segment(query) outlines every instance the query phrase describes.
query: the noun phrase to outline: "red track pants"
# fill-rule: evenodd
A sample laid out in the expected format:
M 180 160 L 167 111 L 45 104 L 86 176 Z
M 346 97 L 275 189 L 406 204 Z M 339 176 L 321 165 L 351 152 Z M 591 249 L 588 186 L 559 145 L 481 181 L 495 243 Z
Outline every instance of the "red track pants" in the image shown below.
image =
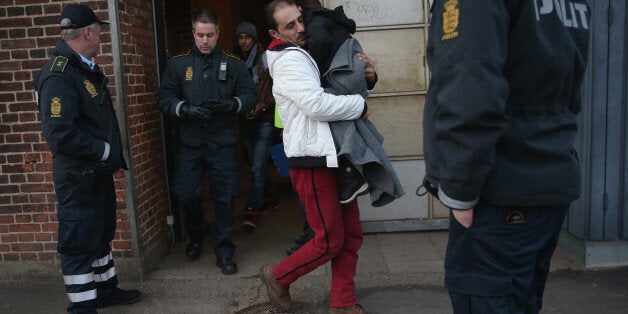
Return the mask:
M 330 307 L 345 307 L 357 304 L 354 280 L 358 258 L 358 251 L 363 241 L 362 228 L 359 216 L 359 209 L 356 201 L 343 205 L 339 203 L 339 192 L 342 188 L 342 173 L 336 169 L 324 168 L 290 168 L 290 174 L 292 183 L 306 209 L 307 221 L 315 234 L 314 238 L 305 244 L 293 254 L 281 260 L 274 269 L 274 275 L 280 284 L 285 286 L 289 285 L 297 279 L 331 260 L 332 279 Z

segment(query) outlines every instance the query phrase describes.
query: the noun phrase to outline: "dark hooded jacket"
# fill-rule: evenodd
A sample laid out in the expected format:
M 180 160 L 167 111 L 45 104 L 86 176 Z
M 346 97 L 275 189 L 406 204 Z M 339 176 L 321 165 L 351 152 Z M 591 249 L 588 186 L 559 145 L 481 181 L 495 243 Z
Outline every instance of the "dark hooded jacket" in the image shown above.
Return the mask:
M 498 205 L 518 205 L 535 206 L 568 204 L 580 195 L 580 172 L 576 153 L 573 146 L 577 131 L 577 115 L 580 110 L 579 91 L 586 67 L 589 29 L 589 11 L 585 0 L 568 0 L 571 10 L 563 11 L 547 2 L 550 7 L 540 7 L 538 1 L 511 0 L 507 1 L 437 1 L 433 5 L 427 50 L 427 60 L 432 76 L 427 95 L 424 116 L 424 145 L 427 180 L 437 190 L 441 201 L 450 208 L 461 209 L 472 208 L 480 201 Z
M 314 8 L 305 10 L 303 16 L 306 27 L 306 34 L 308 38 L 306 49 L 317 63 L 320 73 L 326 73 L 331 62 L 336 52 L 347 39 L 351 38 L 351 34 L 355 33 L 356 29 L 355 21 L 348 18 L 345 14 L 342 6 L 339 6 L 332 10 L 325 8 Z

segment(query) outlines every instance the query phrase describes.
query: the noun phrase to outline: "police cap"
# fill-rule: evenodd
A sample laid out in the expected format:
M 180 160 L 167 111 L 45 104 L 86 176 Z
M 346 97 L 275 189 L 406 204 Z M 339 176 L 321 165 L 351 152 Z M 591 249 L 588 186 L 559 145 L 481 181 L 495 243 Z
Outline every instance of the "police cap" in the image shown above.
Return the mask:
M 61 29 L 75 29 L 85 27 L 91 25 L 95 23 L 104 24 L 109 24 L 108 22 L 100 21 L 96 16 L 90 7 L 82 4 L 70 4 L 64 8 L 59 19 L 62 20 L 66 18 L 70 20 L 71 24 L 66 26 L 62 26 Z

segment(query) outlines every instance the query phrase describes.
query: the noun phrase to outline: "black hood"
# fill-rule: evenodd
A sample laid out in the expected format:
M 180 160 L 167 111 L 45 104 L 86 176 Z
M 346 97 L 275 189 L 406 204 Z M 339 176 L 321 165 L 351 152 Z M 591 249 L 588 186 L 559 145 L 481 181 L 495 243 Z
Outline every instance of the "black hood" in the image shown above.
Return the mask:
M 350 34 L 354 34 L 356 30 L 356 24 L 354 20 L 348 18 L 345 13 L 342 5 L 332 10 L 325 8 L 314 8 L 306 10 L 304 14 L 304 24 L 308 24 L 314 16 L 321 16 L 332 20 L 340 26 L 344 30 L 350 33 Z

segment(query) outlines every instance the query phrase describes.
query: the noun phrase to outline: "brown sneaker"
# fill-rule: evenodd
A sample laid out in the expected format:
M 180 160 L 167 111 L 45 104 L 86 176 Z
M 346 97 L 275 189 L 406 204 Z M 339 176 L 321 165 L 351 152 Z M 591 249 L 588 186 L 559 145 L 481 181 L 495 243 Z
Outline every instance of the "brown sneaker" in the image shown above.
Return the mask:
M 369 312 L 365 310 L 364 309 L 361 305 L 357 304 L 356 305 L 347 307 L 330 307 L 329 312 L 331 314 L 352 314 L 354 313 L 371 314 L 374 312 Z
M 289 291 L 289 286 L 287 287 L 281 286 L 274 277 L 274 268 L 275 264 L 270 264 L 263 266 L 260 270 L 260 278 L 267 288 L 267 293 L 270 300 L 275 306 L 283 311 L 290 311 L 292 307 L 291 299 Z

